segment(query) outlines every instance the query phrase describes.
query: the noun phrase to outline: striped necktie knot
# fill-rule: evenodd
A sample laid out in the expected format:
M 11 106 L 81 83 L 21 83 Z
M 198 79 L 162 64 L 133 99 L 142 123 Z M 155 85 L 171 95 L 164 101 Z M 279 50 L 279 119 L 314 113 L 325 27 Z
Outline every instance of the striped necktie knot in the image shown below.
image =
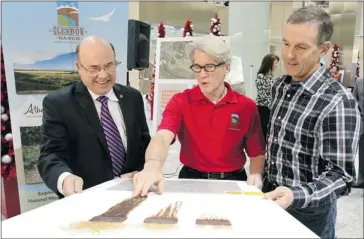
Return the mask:
M 103 104 L 107 103 L 108 99 L 108 97 L 106 96 L 101 96 L 97 98 L 98 101 L 102 104 Z

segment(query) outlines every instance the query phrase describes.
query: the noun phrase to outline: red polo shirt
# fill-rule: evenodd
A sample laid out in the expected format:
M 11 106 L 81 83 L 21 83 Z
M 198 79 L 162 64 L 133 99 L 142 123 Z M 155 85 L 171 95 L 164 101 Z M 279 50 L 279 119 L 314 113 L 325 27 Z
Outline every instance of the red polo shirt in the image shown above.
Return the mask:
M 228 90 L 226 96 L 215 105 L 204 96 L 198 86 L 184 91 L 173 96 L 167 105 L 163 113 L 163 119 L 157 130 L 165 129 L 170 131 L 177 135 L 181 144 L 180 159 L 181 163 L 188 167 L 204 172 L 230 172 L 243 168 L 246 161 L 245 151 L 249 157 L 255 157 L 259 155 L 263 155 L 265 151 L 265 145 L 258 112 L 255 102 L 249 98 L 232 90 L 229 84 L 225 83 Z

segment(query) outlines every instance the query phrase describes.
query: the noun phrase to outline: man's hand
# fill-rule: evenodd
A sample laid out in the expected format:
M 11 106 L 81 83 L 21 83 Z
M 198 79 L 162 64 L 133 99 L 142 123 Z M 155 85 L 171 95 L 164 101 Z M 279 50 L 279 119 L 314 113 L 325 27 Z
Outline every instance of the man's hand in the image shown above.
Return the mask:
M 160 166 L 156 165 L 149 165 L 148 167 L 147 163 L 144 168 L 141 172 L 136 173 L 133 178 L 134 191 L 133 192 L 133 197 L 142 196 L 146 196 L 149 190 L 152 186 L 153 185 L 157 186 L 157 191 L 159 194 L 163 193 L 164 187 L 164 177 L 161 171 Z
M 247 182 L 249 185 L 253 185 L 257 187 L 260 190 L 262 187 L 262 178 L 260 174 L 256 173 L 257 174 L 250 174 L 248 177 Z
M 135 171 L 133 172 L 120 175 L 120 178 L 133 178 L 136 173 L 138 173 L 138 171 Z
M 294 196 L 292 191 L 290 188 L 282 186 L 278 187 L 273 191 L 266 193 L 265 192 L 264 198 L 273 200 L 275 202 L 284 209 L 288 208 L 292 203 L 294 198 Z
M 82 192 L 83 184 L 83 179 L 75 175 L 71 174 L 67 176 L 64 179 L 62 187 L 63 192 L 64 196 L 68 196 L 72 195 L 76 193 L 80 193 Z

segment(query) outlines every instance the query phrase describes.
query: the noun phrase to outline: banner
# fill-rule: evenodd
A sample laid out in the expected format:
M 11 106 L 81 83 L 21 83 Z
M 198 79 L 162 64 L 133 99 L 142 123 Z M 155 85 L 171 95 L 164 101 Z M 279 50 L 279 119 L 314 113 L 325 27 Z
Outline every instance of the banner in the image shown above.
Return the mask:
M 39 175 L 37 168 L 40 145 L 40 127 L 42 123 L 42 100 L 46 94 L 60 89 L 80 80 L 76 66 L 76 55 L 75 50 L 80 41 L 87 36 L 92 35 L 103 37 L 114 45 L 117 59 L 122 64 L 117 67 L 117 82 L 126 85 L 127 42 L 128 26 L 128 2 L 85 2 L 60 1 L 56 2 L 2 2 L 2 39 L 9 99 L 10 112 L 12 121 L 12 129 L 20 199 L 21 213 L 59 199 L 56 195 L 46 187 Z
M 181 92 L 188 88 L 192 88 L 193 85 L 198 85 L 193 72 L 190 68 L 191 62 L 188 58 L 185 52 L 185 48 L 187 44 L 198 38 L 192 37 L 176 37 L 174 38 L 157 38 L 156 54 L 155 75 L 154 101 L 153 110 L 154 113 L 151 134 L 156 133 L 158 125 L 160 124 L 162 118 L 162 114 L 166 105 L 175 93 Z

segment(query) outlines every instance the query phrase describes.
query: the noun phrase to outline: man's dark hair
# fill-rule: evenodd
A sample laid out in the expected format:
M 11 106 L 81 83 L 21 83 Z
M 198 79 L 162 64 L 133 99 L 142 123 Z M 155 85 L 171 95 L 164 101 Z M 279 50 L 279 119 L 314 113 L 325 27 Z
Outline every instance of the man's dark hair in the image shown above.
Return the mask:
M 79 59 L 80 49 L 80 44 L 78 44 L 76 48 L 76 59 L 78 60 Z M 109 42 L 110 46 L 111 47 L 114 54 L 115 55 L 116 55 L 115 50 L 115 49 L 112 43 Z
M 298 9 L 293 12 L 288 18 L 287 23 L 294 24 L 308 23 L 312 23 L 316 24 L 318 29 L 317 38 L 317 45 L 322 45 L 325 41 L 330 41 L 333 33 L 333 24 L 330 16 L 325 10 L 318 6 L 310 5 Z

